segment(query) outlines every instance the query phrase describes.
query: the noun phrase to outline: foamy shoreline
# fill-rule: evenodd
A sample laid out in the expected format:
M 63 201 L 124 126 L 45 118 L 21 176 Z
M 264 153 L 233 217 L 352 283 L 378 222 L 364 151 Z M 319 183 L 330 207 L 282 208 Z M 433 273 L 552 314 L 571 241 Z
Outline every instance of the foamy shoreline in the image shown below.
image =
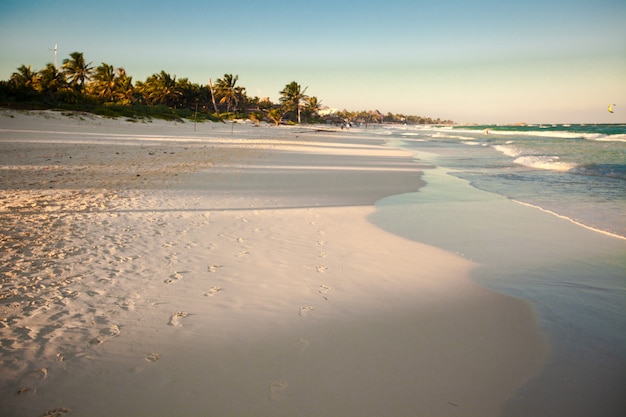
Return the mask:
M 0 161 L 3 262 L 0 307 L 1 388 L 9 397 L 0 407 L 0 414 L 39 415 L 55 409 L 78 415 L 382 415 L 421 415 L 498 416 L 511 393 L 539 371 L 547 349 L 527 303 L 483 289 L 468 278 L 474 264 L 453 254 L 385 232 L 367 221 L 377 199 L 419 188 L 421 167 L 405 152 L 383 146 L 379 139 L 352 132 L 320 132 L 299 128 L 275 128 L 246 125 L 201 124 L 156 122 L 139 124 L 97 118 L 75 119 L 48 112 L 29 114 L 2 111 L 0 118 Z

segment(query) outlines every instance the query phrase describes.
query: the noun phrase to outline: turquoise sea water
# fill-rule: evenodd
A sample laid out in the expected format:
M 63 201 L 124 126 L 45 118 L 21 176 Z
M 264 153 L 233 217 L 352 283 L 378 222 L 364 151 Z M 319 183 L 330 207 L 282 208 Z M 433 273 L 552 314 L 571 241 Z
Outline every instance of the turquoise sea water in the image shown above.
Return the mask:
M 488 288 L 529 301 L 535 309 L 539 323 L 549 342 L 551 351 L 542 373 L 519 390 L 512 398 L 505 411 L 506 416 L 626 416 L 626 238 L 626 125 L 550 125 L 546 126 L 502 126 L 377 128 L 372 131 L 386 138 L 389 145 L 412 151 L 419 163 L 433 168 L 424 170 L 425 187 L 416 192 L 386 198 L 377 203 L 378 210 L 371 221 L 396 234 L 458 253 L 480 264 L 473 274 L 475 280 Z
M 428 145 L 436 152 L 440 153 L 439 164 L 455 170 L 454 174 L 471 182 L 473 186 L 549 210 L 591 227 L 626 237 L 626 125 L 537 125 L 533 126 L 479 126 L 430 129 L 429 133 L 408 130 L 392 133 L 400 136 L 407 146 Z

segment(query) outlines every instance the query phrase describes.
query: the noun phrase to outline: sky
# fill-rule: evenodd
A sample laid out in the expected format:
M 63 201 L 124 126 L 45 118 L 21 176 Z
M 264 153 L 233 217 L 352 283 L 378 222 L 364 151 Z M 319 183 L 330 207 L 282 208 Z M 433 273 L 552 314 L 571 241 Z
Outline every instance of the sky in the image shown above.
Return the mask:
M 354 110 L 375 110 L 452 120 L 459 123 L 626 123 L 626 0 L 483 0 L 337 1 L 261 0 L 215 1 L 107 0 L 0 0 L 0 79 L 7 81 L 21 64 L 39 70 L 54 61 L 53 45 L 58 44 L 58 65 L 76 50 L 96 67 L 103 62 L 123 69 L 138 82 L 161 70 L 203 85 L 228 73 L 240 76 L 237 84 L 245 88 L 249 96 L 268 97 L 275 102 L 285 85 L 295 81 L 330 108 Z M 608 104 L 616 104 L 613 115 L 607 111 Z

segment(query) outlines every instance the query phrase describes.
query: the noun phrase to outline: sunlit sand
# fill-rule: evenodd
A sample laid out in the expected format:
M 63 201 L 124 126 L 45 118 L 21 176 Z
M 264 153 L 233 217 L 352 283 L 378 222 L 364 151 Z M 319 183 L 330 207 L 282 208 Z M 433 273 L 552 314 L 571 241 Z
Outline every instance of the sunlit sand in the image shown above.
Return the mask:
M 360 416 L 498 416 L 514 391 L 539 372 L 548 349 L 528 303 L 484 289 L 468 278 L 475 264 L 455 254 L 386 232 L 368 221 L 376 201 L 388 196 L 420 189 L 421 168 L 406 152 L 387 147 L 375 136 L 324 129 L 212 123 L 198 124 L 163 122 L 137 123 L 86 116 L 66 117 L 54 112 L 0 113 L 0 191 L 2 278 L 0 292 L 1 414 L 17 416 L 56 414 L 86 415 Z

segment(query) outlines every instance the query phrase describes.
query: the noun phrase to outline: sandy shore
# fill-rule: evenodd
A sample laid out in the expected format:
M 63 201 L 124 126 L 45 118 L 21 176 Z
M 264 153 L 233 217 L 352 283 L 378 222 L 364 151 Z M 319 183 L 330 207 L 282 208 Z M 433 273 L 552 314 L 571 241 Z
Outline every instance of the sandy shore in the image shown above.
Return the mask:
M 539 371 L 547 352 L 530 307 L 524 302 L 486 290 L 468 279 L 475 264 L 454 254 L 388 233 L 368 222 L 377 199 L 419 189 L 422 168 L 405 152 L 383 146 L 380 140 L 363 133 L 246 125 L 175 123 L 138 123 L 44 112 L 0 112 L 0 226 L 1 240 L 0 335 L 0 415 L 109 415 L 348 416 L 499 416 L 509 396 Z

